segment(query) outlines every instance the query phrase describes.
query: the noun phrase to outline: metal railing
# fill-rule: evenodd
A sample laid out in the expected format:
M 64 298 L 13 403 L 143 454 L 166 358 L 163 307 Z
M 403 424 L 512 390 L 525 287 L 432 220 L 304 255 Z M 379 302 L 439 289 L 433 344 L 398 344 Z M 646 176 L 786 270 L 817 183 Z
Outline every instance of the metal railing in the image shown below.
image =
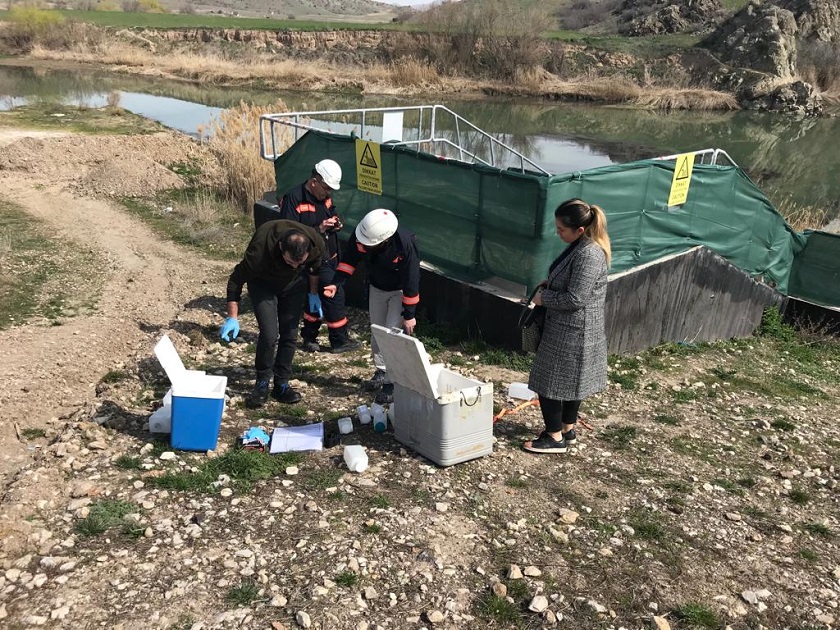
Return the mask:
M 318 130 L 332 133 L 353 134 L 362 139 L 380 141 L 383 137 L 373 138 L 374 133 L 385 129 L 386 114 L 401 114 L 402 135 L 396 140 L 385 139 L 387 144 L 414 147 L 419 151 L 467 163 L 479 163 L 500 169 L 511 168 L 524 172 L 528 168 L 546 175 L 551 173 L 503 142 L 442 105 L 437 105 L 332 110 L 268 114 L 260 116 L 260 143 L 261 155 L 264 159 L 273 161 L 283 152 L 279 139 L 282 128 L 293 128 L 295 141 L 307 130 Z
M 714 149 L 711 148 L 690 152 L 695 154 L 695 163 L 697 164 L 718 165 L 718 157 L 723 157 L 733 166 L 738 166 L 736 162 L 729 156 L 727 152 L 722 149 Z M 680 154 L 675 154 L 673 155 L 657 157 L 656 160 L 675 160 Z

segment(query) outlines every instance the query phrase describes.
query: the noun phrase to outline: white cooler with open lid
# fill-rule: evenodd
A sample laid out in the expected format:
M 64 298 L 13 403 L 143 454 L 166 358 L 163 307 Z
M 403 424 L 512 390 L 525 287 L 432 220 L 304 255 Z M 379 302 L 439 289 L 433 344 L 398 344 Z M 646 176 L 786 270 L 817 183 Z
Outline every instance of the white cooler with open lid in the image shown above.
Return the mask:
M 430 364 L 423 344 L 414 337 L 404 334 L 401 330 L 372 325 L 371 330 L 386 364 L 388 377 L 394 384 L 394 430 L 397 440 L 439 465 L 448 466 L 492 453 L 493 437 L 493 383 L 485 383 L 464 377 L 438 364 Z

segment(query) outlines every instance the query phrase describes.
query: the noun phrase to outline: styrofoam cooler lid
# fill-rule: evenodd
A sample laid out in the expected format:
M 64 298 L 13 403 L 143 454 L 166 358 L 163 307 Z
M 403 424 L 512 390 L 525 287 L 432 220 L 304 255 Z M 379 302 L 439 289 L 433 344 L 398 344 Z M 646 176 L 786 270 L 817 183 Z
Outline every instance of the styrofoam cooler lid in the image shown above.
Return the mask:
M 184 381 L 187 375 L 187 371 L 175 348 L 168 335 L 164 335 L 156 345 L 154 349 L 154 352 L 167 375 L 171 384 Z
M 440 370 L 440 366 L 430 364 L 423 344 L 417 338 L 404 334 L 400 329 L 389 329 L 372 323 L 371 330 L 384 359 L 388 376 L 391 381 L 397 383 L 433 400 L 438 398 L 437 375 Z

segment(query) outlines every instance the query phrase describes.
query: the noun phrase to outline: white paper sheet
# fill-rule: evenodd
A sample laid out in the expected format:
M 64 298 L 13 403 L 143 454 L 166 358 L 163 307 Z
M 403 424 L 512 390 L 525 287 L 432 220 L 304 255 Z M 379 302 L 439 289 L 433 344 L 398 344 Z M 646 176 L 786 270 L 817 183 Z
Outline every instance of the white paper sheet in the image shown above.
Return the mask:
M 316 423 L 301 426 L 283 427 L 274 428 L 272 434 L 269 452 L 272 454 L 284 452 L 297 451 L 318 450 L 319 451 L 323 449 L 323 441 L 324 427 L 323 423 Z

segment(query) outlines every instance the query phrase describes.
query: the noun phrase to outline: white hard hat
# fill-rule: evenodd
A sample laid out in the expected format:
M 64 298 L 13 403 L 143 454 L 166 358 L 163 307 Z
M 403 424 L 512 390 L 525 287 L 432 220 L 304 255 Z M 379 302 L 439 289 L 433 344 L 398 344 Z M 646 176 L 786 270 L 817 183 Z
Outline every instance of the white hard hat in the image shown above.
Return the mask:
M 330 159 L 325 159 L 318 162 L 315 166 L 315 170 L 321 177 L 326 185 L 335 190 L 339 190 L 342 174 L 342 170 L 338 163 Z
M 355 235 L 358 242 L 367 247 L 372 247 L 384 242 L 396 233 L 398 226 L 398 220 L 394 213 L 386 209 L 375 209 L 364 216 L 355 229 Z

